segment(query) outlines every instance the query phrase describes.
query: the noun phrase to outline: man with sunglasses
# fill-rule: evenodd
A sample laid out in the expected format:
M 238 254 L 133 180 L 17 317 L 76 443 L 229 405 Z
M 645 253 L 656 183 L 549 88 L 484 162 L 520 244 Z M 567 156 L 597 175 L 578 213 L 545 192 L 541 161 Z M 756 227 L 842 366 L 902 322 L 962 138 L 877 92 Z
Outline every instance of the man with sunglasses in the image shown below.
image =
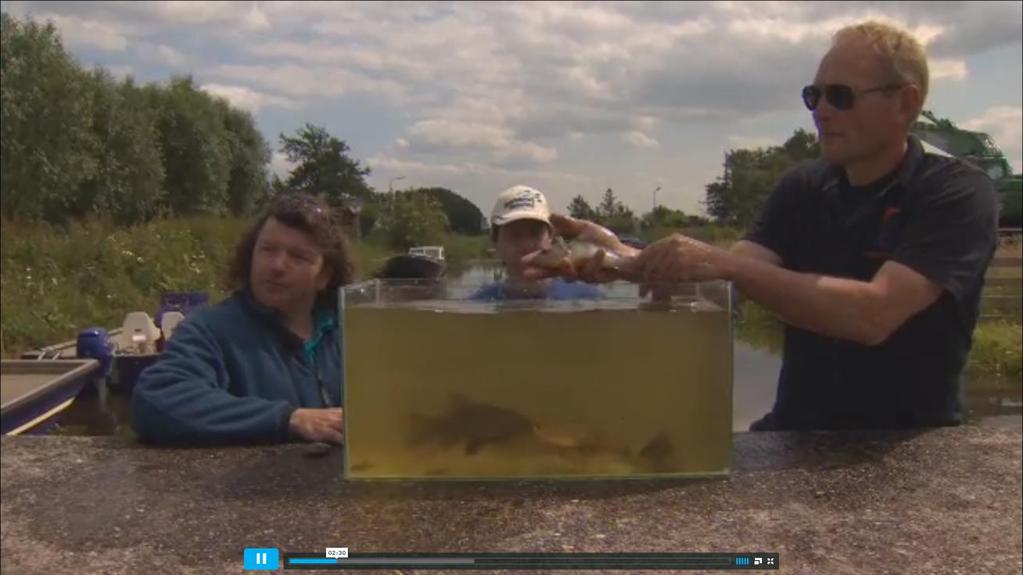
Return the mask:
M 923 106 L 928 87 L 927 59 L 920 44 L 907 33 L 887 25 L 871 22 L 839 30 L 812 83 L 801 94 L 817 125 L 823 158 L 791 170 L 777 185 L 748 236 L 729 252 L 677 234 L 651 245 L 638 256 L 640 274 L 646 283 L 730 279 L 744 295 L 775 313 L 785 322 L 785 345 L 776 401 L 772 410 L 751 429 L 889 428 L 952 425 L 960 422 L 959 382 L 971 345 L 984 275 L 997 243 L 997 205 L 992 183 L 982 171 L 956 159 L 926 153 L 908 130 Z

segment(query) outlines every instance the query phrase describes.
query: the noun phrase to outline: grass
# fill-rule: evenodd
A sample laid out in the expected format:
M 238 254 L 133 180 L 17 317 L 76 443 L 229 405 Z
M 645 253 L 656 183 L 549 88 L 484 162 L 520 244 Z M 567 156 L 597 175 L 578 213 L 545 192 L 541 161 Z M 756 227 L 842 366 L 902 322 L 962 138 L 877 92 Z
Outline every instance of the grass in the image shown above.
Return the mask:
M 222 276 L 235 241 L 242 233 L 244 222 L 209 218 L 180 221 L 159 221 L 133 228 L 121 229 L 98 222 L 77 223 L 65 228 L 4 222 L 0 235 L 0 259 L 2 263 L 2 318 L 0 326 L 3 355 L 16 355 L 25 349 L 73 338 L 78 329 L 91 325 L 111 326 L 120 323 L 126 310 L 154 308 L 164 291 L 206 291 L 215 299 L 223 296 Z
M 1018 382 L 1023 374 L 1023 330 L 1020 321 L 1016 319 L 1001 319 L 979 322 L 974 332 L 973 346 L 969 355 L 967 368 L 971 373 L 1012 379 Z M 783 346 L 783 323 L 764 308 L 750 301 L 743 301 L 739 306 L 740 314 L 736 326 L 736 338 L 755 347 L 780 354 Z
M 96 221 L 77 223 L 65 228 L 5 221 L 0 228 L 0 301 L 3 312 L 0 322 L 0 352 L 5 357 L 19 356 L 23 351 L 74 338 L 79 329 L 94 325 L 108 327 L 119 325 L 128 310 L 154 310 L 164 291 L 205 291 L 215 302 L 227 295 L 223 279 L 236 244 L 251 220 L 240 218 L 191 218 L 157 221 L 127 229 Z M 372 240 L 351 243 L 359 277 L 369 277 L 396 251 Z M 487 253 L 489 238 L 449 236 L 444 243 L 455 267 Z
M 473 263 L 477 261 L 494 259 L 491 253 L 492 243 L 488 235 L 472 236 L 449 235 L 443 243 L 445 250 L 445 256 L 450 273 L 457 273 Z
M 0 228 L 0 308 L 0 349 L 5 357 L 16 356 L 25 350 L 73 338 L 79 329 L 90 325 L 113 326 L 120 323 L 126 310 L 154 310 L 162 293 L 169 291 L 206 291 L 214 301 L 226 295 L 222 279 L 236 242 L 248 224 L 248 220 L 228 218 L 192 218 L 175 220 L 162 220 L 131 228 L 119 228 L 100 222 L 85 222 L 62 228 L 5 221 Z M 977 326 L 970 362 L 970 370 L 1018 378 L 1021 374 L 1021 328 L 1017 305 L 1015 318 L 986 321 Z M 740 303 L 741 319 L 737 324 L 737 338 L 758 347 L 779 353 L 782 346 L 782 324 L 772 314 L 750 301 Z M 454 274 L 474 261 L 492 258 L 489 236 L 449 236 L 443 241 L 449 266 Z M 371 237 L 352 244 L 360 277 L 371 276 L 396 250 L 384 246 L 379 239 Z M 726 243 L 731 232 L 724 228 L 705 230 L 707 239 Z M 1020 275 L 1018 268 L 1001 273 Z M 1018 251 L 1019 245 L 1002 249 Z
M 744 299 L 738 306 L 739 313 L 735 328 L 736 338 L 756 348 L 767 350 L 779 355 L 783 347 L 783 332 L 784 324 L 773 314 L 754 302 Z
M 1023 374 L 1023 351 L 1023 331 L 1018 321 L 994 321 L 980 323 L 974 331 L 974 343 L 969 358 L 970 369 L 976 372 L 1010 378 L 1018 382 Z
M 1023 325 L 1019 300 L 1023 283 L 1013 281 L 1011 285 L 986 286 L 983 296 L 1001 296 L 1005 298 L 1016 298 L 1012 301 L 982 298 L 981 305 L 982 318 L 975 329 L 973 345 L 968 361 L 967 369 L 972 373 L 1019 379 L 1023 373 L 1021 366 L 1023 359 Z M 745 300 L 739 304 L 739 320 L 736 325 L 736 337 L 754 347 L 780 353 L 783 345 L 783 324 L 771 313 L 751 301 Z M 991 267 L 986 275 L 990 278 L 1017 278 L 1022 282 L 1020 267 Z M 1001 245 L 998 250 L 998 256 L 1020 256 L 1022 246 L 1017 242 Z

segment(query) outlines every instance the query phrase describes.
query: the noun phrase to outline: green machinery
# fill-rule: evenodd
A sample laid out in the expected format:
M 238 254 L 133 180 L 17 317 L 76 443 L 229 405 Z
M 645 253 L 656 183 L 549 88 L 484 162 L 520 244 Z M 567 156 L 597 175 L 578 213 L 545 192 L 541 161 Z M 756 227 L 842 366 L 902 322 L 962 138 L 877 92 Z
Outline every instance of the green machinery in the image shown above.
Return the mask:
M 957 127 L 949 120 L 936 118 L 930 111 L 923 111 L 921 120 L 914 124 L 912 132 L 925 142 L 951 155 L 972 163 L 986 172 L 994 182 L 1000 198 L 1000 214 L 999 223 L 1000 227 L 1019 228 L 1023 223 L 1023 175 L 1012 173 L 1011 166 L 1001 150 L 996 147 L 989 136 L 985 133 L 965 130 Z

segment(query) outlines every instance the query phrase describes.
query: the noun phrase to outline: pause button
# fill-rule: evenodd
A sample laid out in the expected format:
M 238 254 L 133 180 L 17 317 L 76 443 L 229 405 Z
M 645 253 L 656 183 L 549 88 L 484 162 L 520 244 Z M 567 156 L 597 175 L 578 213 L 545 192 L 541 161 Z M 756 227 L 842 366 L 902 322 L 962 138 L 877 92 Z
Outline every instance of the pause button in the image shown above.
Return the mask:
M 277 570 L 279 561 L 279 551 L 275 548 L 245 548 L 243 556 L 244 566 L 244 570 Z

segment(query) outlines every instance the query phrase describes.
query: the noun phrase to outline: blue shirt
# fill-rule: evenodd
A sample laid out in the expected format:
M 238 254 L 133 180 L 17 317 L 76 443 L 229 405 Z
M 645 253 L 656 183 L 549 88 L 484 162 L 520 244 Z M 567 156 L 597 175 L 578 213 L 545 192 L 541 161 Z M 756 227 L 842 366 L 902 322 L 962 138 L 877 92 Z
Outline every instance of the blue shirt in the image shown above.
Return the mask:
M 262 306 L 247 292 L 242 291 L 214 306 L 194 312 L 178 327 L 159 360 L 141 373 L 132 395 L 132 427 L 143 440 L 164 443 L 233 443 L 286 441 L 290 439 L 288 424 L 291 413 L 298 408 L 339 407 L 342 401 L 343 372 L 340 334 L 334 309 L 316 310 L 314 335 L 307 343 L 288 329 L 278 314 Z
M 590 300 L 603 298 L 604 294 L 597 286 L 580 282 L 568 282 L 559 278 L 554 278 L 549 283 L 543 299 L 558 300 L 575 300 L 579 299 Z M 499 282 L 485 286 L 469 298 L 475 301 L 493 301 L 510 299 L 503 283 Z

